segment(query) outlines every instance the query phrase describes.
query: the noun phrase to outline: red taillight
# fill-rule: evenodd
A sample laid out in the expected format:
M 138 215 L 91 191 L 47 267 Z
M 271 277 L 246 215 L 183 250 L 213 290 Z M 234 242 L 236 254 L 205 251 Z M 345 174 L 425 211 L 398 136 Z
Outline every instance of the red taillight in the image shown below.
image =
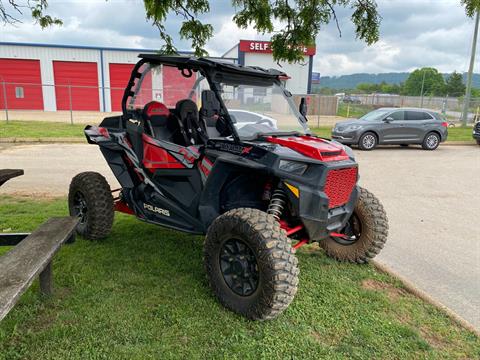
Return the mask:
M 334 208 L 343 205 L 348 202 L 348 201 L 357 181 L 357 167 L 352 167 L 354 168 L 349 168 L 330 170 L 327 175 L 326 182 L 324 190 L 329 199 L 329 208 Z
M 444 127 L 448 127 L 448 122 L 443 122 L 440 124 Z

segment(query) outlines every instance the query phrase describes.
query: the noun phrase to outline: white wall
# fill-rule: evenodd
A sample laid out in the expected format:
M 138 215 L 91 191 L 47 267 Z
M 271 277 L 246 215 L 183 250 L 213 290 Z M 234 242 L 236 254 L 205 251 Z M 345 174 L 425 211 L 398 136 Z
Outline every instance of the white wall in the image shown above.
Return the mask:
M 273 68 L 285 72 L 291 78 L 286 81 L 286 87 L 292 94 L 306 94 L 308 89 L 309 61 L 309 56 L 304 56 L 304 64 L 297 63 L 293 64 L 290 64 L 286 62 L 280 62 L 280 67 L 273 59 L 272 54 L 264 53 L 245 53 L 245 66 L 258 66 L 267 69 Z

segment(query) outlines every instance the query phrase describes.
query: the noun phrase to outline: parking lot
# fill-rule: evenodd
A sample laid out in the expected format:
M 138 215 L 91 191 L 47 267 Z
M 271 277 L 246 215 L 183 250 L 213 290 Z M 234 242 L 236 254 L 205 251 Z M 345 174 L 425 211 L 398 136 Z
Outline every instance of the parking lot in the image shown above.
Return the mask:
M 397 147 L 381 148 L 371 152 L 356 151 L 361 177 L 360 183 L 378 196 L 385 206 L 390 222 L 390 235 L 386 246 L 378 259 L 428 293 L 435 299 L 447 306 L 480 329 L 480 243 L 480 236 L 476 225 L 480 208 L 480 149 L 475 146 L 442 146 L 434 152 L 423 151 L 418 147 L 401 148 Z M 38 145 L 0 146 L 0 168 L 25 168 L 25 176 L 14 180 L 2 187 L 0 194 L 13 194 L 47 196 L 66 195 L 71 177 L 84 170 L 98 171 L 106 175 L 111 185 L 117 185 L 96 146 L 57 144 Z

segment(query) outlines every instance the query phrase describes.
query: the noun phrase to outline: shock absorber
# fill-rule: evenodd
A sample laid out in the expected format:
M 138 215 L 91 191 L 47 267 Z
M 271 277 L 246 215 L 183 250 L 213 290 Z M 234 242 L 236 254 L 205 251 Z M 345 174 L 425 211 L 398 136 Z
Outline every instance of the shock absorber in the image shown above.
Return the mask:
M 273 194 L 270 201 L 267 211 L 267 213 L 272 215 L 277 221 L 279 221 L 282 215 L 286 201 L 286 196 L 285 192 L 281 189 L 276 189 Z

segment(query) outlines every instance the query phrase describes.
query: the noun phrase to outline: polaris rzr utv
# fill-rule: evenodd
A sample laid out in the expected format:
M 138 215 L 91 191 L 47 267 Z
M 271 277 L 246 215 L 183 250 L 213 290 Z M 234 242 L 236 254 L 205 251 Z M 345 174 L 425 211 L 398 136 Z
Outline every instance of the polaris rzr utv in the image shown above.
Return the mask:
M 274 318 L 289 306 L 297 290 L 299 271 L 294 251 L 302 245 L 318 242 L 328 255 L 341 261 L 364 263 L 380 252 L 387 238 L 388 224 L 383 207 L 371 193 L 357 185 L 358 167 L 351 149 L 337 142 L 320 138 L 310 133 L 304 113 L 298 110 L 289 91 L 282 86 L 285 73 L 201 58 L 152 55 L 142 55 L 133 70 L 122 100 L 123 115 L 105 118 L 99 126 L 87 126 L 85 132 L 88 142 L 98 146 L 120 184 L 120 189 L 112 190 L 104 177 L 97 173 L 87 172 L 75 176 L 70 184 L 69 201 L 70 213 L 81 218 L 77 233 L 88 239 L 100 239 L 109 235 L 115 211 L 131 214 L 143 221 L 194 234 L 206 235 L 204 247 L 204 264 L 211 288 L 221 303 L 228 308 L 249 318 L 261 320 Z

